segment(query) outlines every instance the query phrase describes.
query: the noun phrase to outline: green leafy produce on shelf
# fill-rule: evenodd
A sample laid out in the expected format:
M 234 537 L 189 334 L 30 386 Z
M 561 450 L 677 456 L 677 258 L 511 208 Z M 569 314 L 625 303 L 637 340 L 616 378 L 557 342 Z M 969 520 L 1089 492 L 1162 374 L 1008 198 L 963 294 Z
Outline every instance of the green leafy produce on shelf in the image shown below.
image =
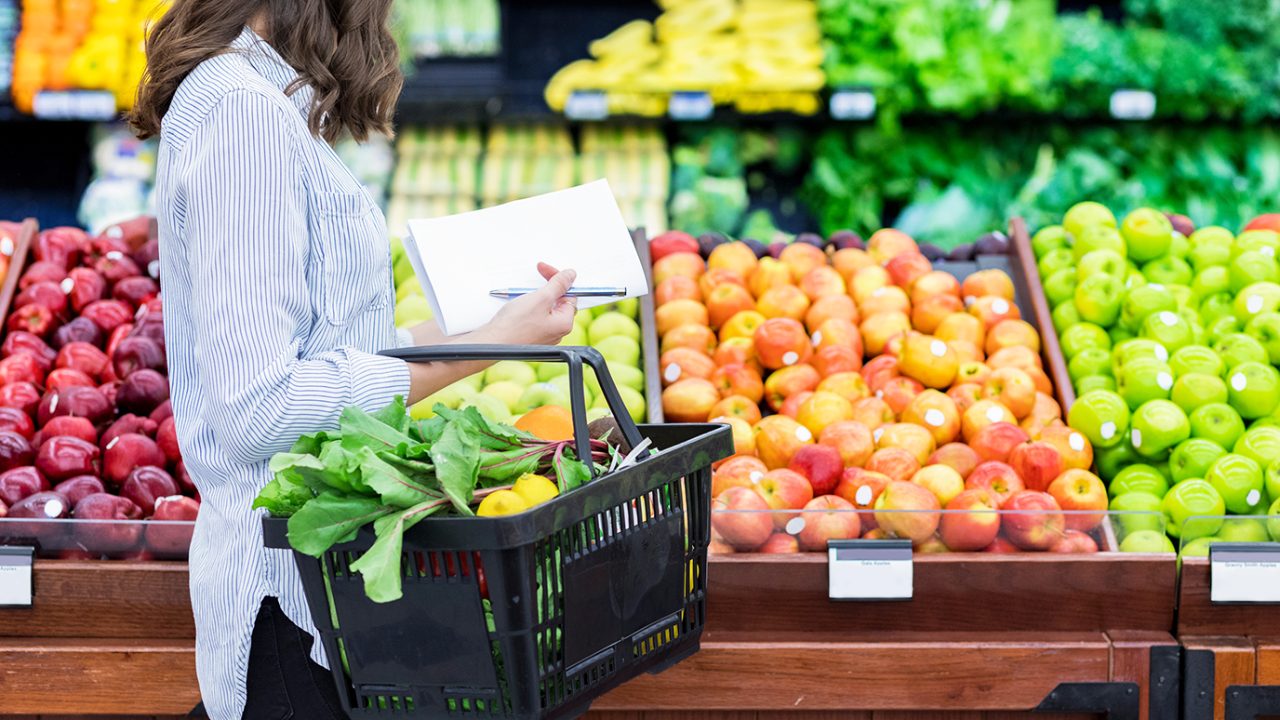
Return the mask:
M 378 540 L 350 566 L 363 575 L 366 594 L 377 603 L 401 598 L 401 554 L 403 534 L 432 514 L 448 513 L 466 517 L 477 515 L 471 506 L 480 502 L 482 515 L 487 501 L 508 493 L 531 505 L 536 502 L 518 486 L 529 477 L 556 477 L 552 491 L 541 493 L 539 503 L 557 494 L 570 491 L 593 479 L 591 469 L 575 455 L 573 441 L 544 441 L 507 425 L 490 422 L 474 407 L 458 411 L 439 405 L 431 419 L 415 421 L 408 414 L 402 397 L 374 414 L 353 406 L 344 409 L 337 430 L 303 435 L 288 453 L 278 453 L 269 463 L 274 479 L 259 493 L 253 507 L 267 509 L 273 516 L 288 517 L 288 538 L 295 550 L 319 558 L 335 544 L 352 541 L 361 528 L 372 523 Z M 603 440 L 592 440 L 593 463 L 603 468 L 618 457 L 615 449 Z

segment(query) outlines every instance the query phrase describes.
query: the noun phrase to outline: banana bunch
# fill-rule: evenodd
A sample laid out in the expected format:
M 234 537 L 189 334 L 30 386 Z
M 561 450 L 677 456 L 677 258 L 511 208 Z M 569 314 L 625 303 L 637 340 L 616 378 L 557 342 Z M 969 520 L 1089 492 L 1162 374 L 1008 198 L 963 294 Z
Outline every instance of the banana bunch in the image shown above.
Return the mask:
M 548 84 L 544 95 L 549 107 L 562 112 L 573 92 L 592 90 L 607 92 L 610 113 L 658 116 L 665 113 L 671 92 L 706 91 L 717 105 L 733 104 L 742 112 L 787 111 L 810 115 L 821 109 L 817 94 L 825 84 L 820 31 L 815 0 L 657 0 L 664 12 L 655 22 L 634 20 L 588 46 L 592 59 L 576 61 L 562 68 Z

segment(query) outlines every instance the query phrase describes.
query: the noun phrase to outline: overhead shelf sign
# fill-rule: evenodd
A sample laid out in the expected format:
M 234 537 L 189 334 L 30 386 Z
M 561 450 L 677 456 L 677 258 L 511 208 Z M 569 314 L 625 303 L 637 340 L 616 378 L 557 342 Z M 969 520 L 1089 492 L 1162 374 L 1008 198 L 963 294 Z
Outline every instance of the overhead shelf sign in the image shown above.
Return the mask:
M 589 121 L 597 121 L 606 119 L 609 115 L 608 98 L 606 92 L 595 90 L 587 90 L 583 91 L 572 91 L 565 105 L 564 113 L 566 117 L 572 120 Z
M 829 111 L 832 118 L 838 120 L 868 120 L 875 116 L 877 103 L 874 93 L 865 89 L 842 89 L 834 92 L 830 98 Z
M 1110 113 L 1113 118 L 1121 120 L 1148 120 L 1154 117 L 1157 105 L 1156 97 L 1152 92 L 1145 90 L 1122 89 L 1113 92 L 1110 98 Z
M 704 91 L 680 91 L 672 94 L 669 101 L 668 110 L 669 117 L 674 120 L 683 121 L 699 121 L 709 119 L 714 111 L 714 104 L 709 93 Z
M 115 94 L 105 91 L 77 90 L 75 91 L 40 91 L 35 97 L 33 103 L 33 115 L 39 119 L 56 120 L 105 121 L 114 119 L 118 116 Z

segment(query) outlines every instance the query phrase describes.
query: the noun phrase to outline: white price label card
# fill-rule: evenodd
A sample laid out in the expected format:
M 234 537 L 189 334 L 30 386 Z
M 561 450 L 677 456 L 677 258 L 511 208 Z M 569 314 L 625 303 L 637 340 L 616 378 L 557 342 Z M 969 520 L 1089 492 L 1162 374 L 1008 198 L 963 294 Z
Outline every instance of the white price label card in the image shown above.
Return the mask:
M 1214 603 L 1241 603 L 1280 604 L 1280 543 L 1214 543 L 1209 549 L 1211 595 L 1210 600 Z
M 566 117 L 573 120 L 594 121 L 603 120 L 607 118 L 609 114 L 608 97 L 604 91 L 572 91 L 566 103 L 564 113 Z
M 912 550 L 910 540 L 833 540 L 828 543 L 829 596 L 830 600 L 855 601 L 894 600 L 910 600 L 913 595 L 913 573 Z
M 714 106 L 710 94 L 704 91 L 679 91 L 672 94 L 669 101 L 668 114 L 673 120 L 688 121 L 696 121 L 705 120 L 713 116 Z
M 32 606 L 33 588 L 32 570 L 33 564 L 34 548 L 23 546 L 0 546 L 0 607 L 28 607 Z
M 868 120 L 876 114 L 877 103 L 875 95 L 870 90 L 862 90 L 846 89 L 833 92 L 830 100 L 829 111 L 832 118 L 838 120 Z
M 117 117 L 116 99 L 111 92 L 82 90 L 80 91 L 42 91 L 36 94 L 33 103 L 33 115 L 42 119 L 63 120 L 107 121 Z
M 1155 95 L 1151 91 L 1125 89 L 1114 91 L 1110 98 L 1110 112 L 1113 118 L 1123 120 L 1149 120 L 1155 115 L 1157 101 Z

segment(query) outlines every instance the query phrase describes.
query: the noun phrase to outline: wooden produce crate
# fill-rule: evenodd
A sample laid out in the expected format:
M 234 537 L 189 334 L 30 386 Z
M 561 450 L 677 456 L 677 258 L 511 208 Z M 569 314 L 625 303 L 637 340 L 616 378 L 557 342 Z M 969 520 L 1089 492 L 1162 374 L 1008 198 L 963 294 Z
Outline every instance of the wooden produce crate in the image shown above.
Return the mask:
M 1178 589 L 1177 635 L 1184 652 L 1183 720 L 1253 720 L 1257 718 L 1280 717 L 1280 605 L 1233 605 L 1213 604 L 1210 600 L 1210 567 L 1208 558 L 1187 557 L 1182 563 Z
M 958 553 L 915 555 L 912 600 L 840 603 L 828 600 L 828 559 L 820 554 L 779 555 L 741 554 L 711 556 L 708 572 L 708 622 L 700 653 L 661 675 L 637 679 L 597 701 L 590 716 L 602 720 L 698 720 L 711 718 L 809 720 L 995 720 L 1100 717 L 1158 720 L 1177 717 L 1181 653 L 1171 633 L 1177 572 L 1173 554 L 1120 554 L 1113 535 L 1106 536 L 1101 553 L 1087 555 Z M 979 269 L 1000 268 L 1010 273 L 1023 318 L 1043 331 L 1042 358 L 1061 402 L 1070 387 L 1048 316 L 1035 311 L 1035 290 L 1028 282 L 1030 243 L 1014 244 L 1009 256 L 979 256 L 972 262 L 934 262 L 934 267 L 962 278 Z M 1015 219 L 1010 234 L 1026 236 L 1024 224 Z

